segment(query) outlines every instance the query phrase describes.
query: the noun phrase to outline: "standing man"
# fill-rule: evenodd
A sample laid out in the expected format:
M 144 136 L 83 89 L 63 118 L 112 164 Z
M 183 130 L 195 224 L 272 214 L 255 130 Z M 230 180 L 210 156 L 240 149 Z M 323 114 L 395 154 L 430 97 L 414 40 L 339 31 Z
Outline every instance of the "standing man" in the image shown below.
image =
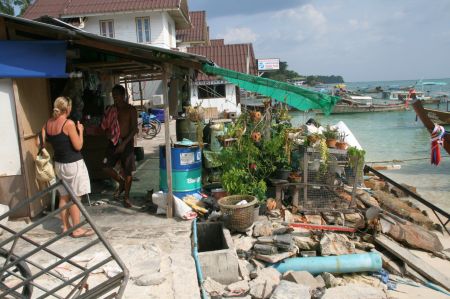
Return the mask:
M 105 169 L 106 173 L 112 178 L 119 183 L 119 187 L 114 196 L 118 197 L 124 190 L 125 192 L 123 205 L 128 208 L 132 207 L 129 196 L 132 180 L 132 173 L 135 169 L 134 146 L 134 135 L 138 132 L 137 123 L 137 112 L 135 108 L 126 102 L 126 91 L 124 87 L 120 85 L 115 85 L 112 90 L 112 96 L 114 100 L 114 105 L 110 106 L 106 109 L 104 117 L 101 126 L 106 132 L 110 140 L 104 161 Z M 121 175 L 114 170 L 115 164 L 120 161 L 122 170 Z

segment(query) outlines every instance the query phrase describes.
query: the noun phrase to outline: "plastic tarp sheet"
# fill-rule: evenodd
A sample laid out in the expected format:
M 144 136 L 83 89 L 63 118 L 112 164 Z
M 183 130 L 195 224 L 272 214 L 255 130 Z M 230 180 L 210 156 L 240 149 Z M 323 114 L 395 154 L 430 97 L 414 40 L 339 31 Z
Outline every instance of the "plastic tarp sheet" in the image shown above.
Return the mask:
M 67 77 L 66 70 L 66 41 L 0 41 L 0 77 L 7 78 L 56 78 Z
M 222 77 L 229 82 L 238 85 L 240 88 L 270 97 L 280 102 L 285 103 L 299 110 L 306 111 L 316 109 L 321 109 L 325 115 L 329 115 L 331 112 L 335 104 L 339 101 L 339 97 L 329 95 L 317 92 L 286 83 L 256 76 L 246 74 L 222 68 L 207 64 L 203 64 L 202 68 L 205 73 Z

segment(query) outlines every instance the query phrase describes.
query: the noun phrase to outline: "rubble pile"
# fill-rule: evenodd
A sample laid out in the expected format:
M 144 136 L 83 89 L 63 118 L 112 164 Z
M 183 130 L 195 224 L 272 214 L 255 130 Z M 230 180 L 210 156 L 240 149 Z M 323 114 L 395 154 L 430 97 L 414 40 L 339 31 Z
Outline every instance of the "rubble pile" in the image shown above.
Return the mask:
M 444 282 L 427 277 L 412 269 L 419 267 L 386 246 L 381 238 L 385 238 L 401 249 L 420 249 L 440 258 L 449 259 L 449 250 L 444 250 L 437 234 L 442 234 L 442 227 L 431 220 L 425 213 L 408 201 L 403 192 L 374 176 L 364 182 L 367 187 L 356 191 L 357 208 L 346 211 L 324 210 L 313 213 L 292 213 L 292 207 L 283 207 L 275 210 L 273 205 L 267 206 L 266 215 L 258 217 L 251 228 L 244 233 L 233 233 L 232 238 L 239 260 L 239 271 L 241 280 L 227 286 L 221 285 L 209 278 L 204 281 L 203 286 L 212 298 L 270 298 L 275 299 L 302 298 L 389 298 L 388 290 L 394 290 L 398 283 L 416 284 L 430 281 L 441 287 L 441 291 L 449 290 L 450 285 L 443 285 Z M 340 265 L 333 271 L 322 271 L 328 267 L 321 265 L 326 257 L 343 257 L 359 255 L 364 256 L 374 254 L 380 257 L 382 264 L 377 271 L 359 271 L 361 265 Z M 313 270 L 296 269 L 293 262 L 299 259 L 309 259 L 307 264 L 318 263 Z M 283 273 L 279 271 L 279 265 L 293 269 Z M 351 267 L 354 271 L 343 270 L 346 266 Z

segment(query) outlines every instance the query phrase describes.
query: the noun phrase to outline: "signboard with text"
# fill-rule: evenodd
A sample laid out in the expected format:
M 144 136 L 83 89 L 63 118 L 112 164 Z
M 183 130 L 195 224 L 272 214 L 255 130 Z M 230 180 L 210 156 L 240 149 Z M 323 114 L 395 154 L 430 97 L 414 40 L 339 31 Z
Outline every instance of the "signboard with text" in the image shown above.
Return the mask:
M 275 59 L 258 59 L 258 71 L 266 71 L 275 70 L 279 70 L 279 59 L 273 58 Z

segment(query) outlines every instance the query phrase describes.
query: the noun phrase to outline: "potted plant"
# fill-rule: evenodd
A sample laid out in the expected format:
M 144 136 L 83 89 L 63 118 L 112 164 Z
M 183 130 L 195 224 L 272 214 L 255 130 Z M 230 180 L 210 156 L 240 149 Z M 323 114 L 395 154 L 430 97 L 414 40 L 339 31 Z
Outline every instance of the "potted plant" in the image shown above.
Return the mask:
M 338 133 L 338 139 L 336 143 L 336 148 L 342 150 L 348 149 L 347 148 L 347 142 L 346 144 L 345 139 L 347 135 L 344 133 Z
M 327 130 L 323 132 L 323 134 L 326 139 L 327 146 L 330 148 L 336 148 L 336 144 L 338 136 L 339 133 L 337 129 L 333 129 L 329 126 L 327 126 Z

